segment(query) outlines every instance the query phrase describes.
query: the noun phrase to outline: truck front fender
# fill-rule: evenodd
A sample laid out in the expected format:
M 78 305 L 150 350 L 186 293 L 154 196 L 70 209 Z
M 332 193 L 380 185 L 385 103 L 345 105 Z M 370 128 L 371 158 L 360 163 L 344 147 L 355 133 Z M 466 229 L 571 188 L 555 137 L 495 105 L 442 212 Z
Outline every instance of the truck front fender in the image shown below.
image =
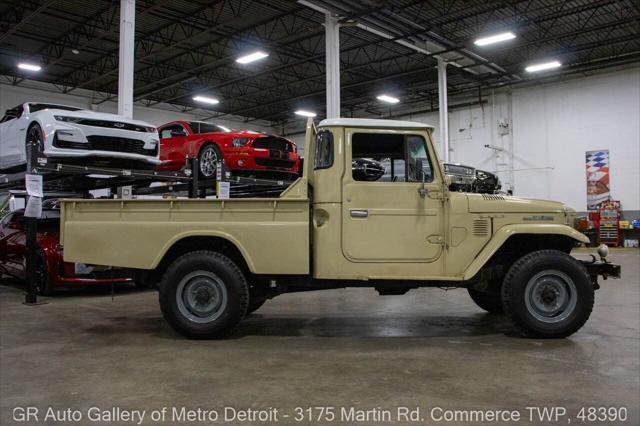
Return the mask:
M 464 272 L 463 276 L 463 280 L 468 280 L 474 277 L 511 236 L 520 234 L 543 235 L 551 235 L 568 237 L 578 242 L 589 243 L 588 237 L 576 230 L 566 225 L 558 224 L 514 224 L 504 226 L 495 232 L 493 236 Z

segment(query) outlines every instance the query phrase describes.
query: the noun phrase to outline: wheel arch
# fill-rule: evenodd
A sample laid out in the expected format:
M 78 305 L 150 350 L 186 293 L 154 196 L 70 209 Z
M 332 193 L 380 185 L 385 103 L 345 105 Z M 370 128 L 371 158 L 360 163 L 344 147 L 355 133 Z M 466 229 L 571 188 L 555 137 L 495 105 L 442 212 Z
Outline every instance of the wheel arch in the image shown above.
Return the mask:
M 231 236 L 214 233 L 208 235 L 198 234 L 191 234 L 181 235 L 177 237 L 167 245 L 156 259 L 152 267 L 157 272 L 162 273 L 178 257 L 189 252 L 203 250 L 211 250 L 216 251 L 228 257 L 233 261 L 246 273 L 253 273 L 255 269 L 253 263 L 246 252 L 240 244 Z
M 201 140 L 194 144 L 193 153 L 195 155 L 199 157 L 199 156 L 201 152 L 205 147 L 209 145 L 213 145 L 216 150 L 222 155 L 222 150 L 219 143 L 211 139 L 208 138 L 206 139 Z
M 534 251 L 545 249 L 555 249 L 568 252 L 579 243 L 588 243 L 589 239 L 578 231 L 566 225 L 556 224 L 543 224 L 539 225 L 518 224 L 504 226 L 497 231 L 465 271 L 463 275 L 463 280 L 472 279 L 482 268 L 491 263 L 498 263 L 504 259 L 509 260 L 514 260 Z

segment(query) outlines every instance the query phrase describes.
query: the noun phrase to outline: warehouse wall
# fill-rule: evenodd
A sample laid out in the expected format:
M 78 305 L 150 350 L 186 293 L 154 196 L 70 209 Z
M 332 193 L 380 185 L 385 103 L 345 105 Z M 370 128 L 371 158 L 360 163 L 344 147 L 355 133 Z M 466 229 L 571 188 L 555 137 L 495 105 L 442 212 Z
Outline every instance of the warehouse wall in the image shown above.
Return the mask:
M 91 91 L 76 90 L 69 94 L 50 91 L 50 85 L 33 82 L 26 82 L 27 87 L 0 84 L 0 112 L 24 102 L 30 101 L 51 102 L 91 109 Z M 214 113 L 202 110 L 197 110 L 193 113 L 184 113 L 180 112 L 170 105 L 161 105 L 152 108 L 134 105 L 134 119 L 146 121 L 156 126 L 175 120 L 199 120 Z M 239 116 L 235 119 L 223 119 L 207 120 L 232 128 L 274 132 L 271 128 L 263 125 L 267 123 L 255 123 L 245 124 Z M 117 113 L 117 102 L 105 102 L 96 106 L 95 111 L 111 113 Z
M 628 70 L 513 90 L 510 105 L 508 94 L 500 93 L 487 106 L 454 111 L 450 114 L 451 159 L 481 168 L 500 171 L 501 179 L 508 184 L 513 183 L 514 194 L 529 197 L 547 198 L 562 201 L 579 211 L 586 211 L 585 152 L 589 150 L 610 149 L 610 182 L 612 196 L 622 202 L 625 211 L 640 211 L 640 66 Z M 507 122 L 512 121 L 512 133 L 501 136 L 497 120 L 503 119 Z M 485 144 L 505 148 L 504 152 L 483 148 Z M 426 118 L 437 126 L 437 114 Z
M 503 92 L 488 95 L 486 104 L 454 110 L 449 112 L 450 161 L 467 164 L 499 174 L 506 190 L 512 187 L 515 195 L 563 201 L 580 212 L 586 211 L 585 150 L 610 149 L 611 183 L 612 196 L 622 202 L 623 209 L 628 212 L 627 217 L 637 217 L 640 209 L 640 66 L 632 68 L 588 77 L 513 89 L 511 94 Z M 435 125 L 434 139 L 439 149 L 438 112 L 392 118 L 406 119 Z M 503 135 L 498 121 L 513 125 Z M 292 139 L 301 144 L 304 135 L 293 135 Z M 449 104 L 455 104 L 457 100 L 451 99 Z M 486 148 L 486 144 L 498 149 Z

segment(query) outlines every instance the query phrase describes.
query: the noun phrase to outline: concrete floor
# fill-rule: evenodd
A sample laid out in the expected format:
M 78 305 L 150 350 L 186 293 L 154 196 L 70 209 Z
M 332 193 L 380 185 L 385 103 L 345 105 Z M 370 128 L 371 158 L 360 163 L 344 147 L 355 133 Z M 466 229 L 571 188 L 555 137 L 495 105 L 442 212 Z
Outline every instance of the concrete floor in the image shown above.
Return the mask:
M 486 409 L 520 410 L 523 419 L 528 419 L 527 406 L 565 406 L 573 419 L 582 406 L 622 406 L 628 409 L 627 425 L 640 425 L 640 290 L 639 251 L 615 251 L 610 257 L 623 265 L 623 280 L 605 282 L 597 294 L 595 309 L 587 325 L 571 338 L 560 340 L 528 340 L 513 335 L 503 317 L 486 314 L 474 305 L 464 290 L 421 289 L 402 296 L 380 297 L 371 289 L 354 289 L 287 295 L 274 299 L 243 322 L 232 338 L 222 341 L 189 341 L 174 333 L 162 319 L 155 292 L 118 288 L 113 302 L 108 287 L 63 293 L 47 299 L 48 304 L 30 307 L 22 305 L 22 291 L 17 285 L 5 282 L 0 288 L 0 425 L 11 425 L 14 406 L 38 406 L 41 422 L 28 424 L 54 424 L 42 421 L 46 408 L 81 410 L 83 421 L 57 424 L 136 424 L 128 422 L 89 423 L 86 416 L 90 407 L 148 410 L 143 424 L 171 424 L 175 422 L 154 423 L 149 419 L 151 410 L 171 407 L 218 410 L 222 424 L 225 406 L 260 409 L 279 408 L 279 424 L 294 424 L 295 407 L 334 406 L 339 410 L 333 424 L 346 424 L 339 407 L 366 409 L 378 407 L 395 411 L 397 406 L 420 407 L 424 424 L 437 423 L 430 417 L 433 406 L 459 410 Z M 541 423 L 524 421 L 515 424 Z

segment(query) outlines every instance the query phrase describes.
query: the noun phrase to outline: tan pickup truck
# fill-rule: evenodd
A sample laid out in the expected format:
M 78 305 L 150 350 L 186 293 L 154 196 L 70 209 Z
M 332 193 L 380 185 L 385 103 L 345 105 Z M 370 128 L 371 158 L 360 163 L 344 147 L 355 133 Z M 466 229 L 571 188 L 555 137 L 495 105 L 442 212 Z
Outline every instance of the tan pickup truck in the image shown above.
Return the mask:
M 530 337 L 563 337 L 574 333 L 585 323 L 591 313 L 598 276 L 620 277 L 620 267 L 606 261 L 604 250 L 600 250 L 602 261 L 580 262 L 569 255 L 573 247 L 589 240 L 573 228 L 574 211 L 557 202 L 503 196 L 450 192 L 432 140 L 432 127 L 421 123 L 365 119 L 327 119 L 315 126 L 310 119 L 306 127 L 304 174 L 277 198 L 124 200 L 65 200 L 62 204 L 62 238 L 65 261 L 149 270 L 149 277 L 159 283 L 160 305 L 165 318 L 175 330 L 191 338 L 221 337 L 268 299 L 287 292 L 354 287 L 373 287 L 382 295 L 399 295 L 418 287 L 464 287 L 480 307 L 490 312 L 504 312 L 515 327 Z M 385 165 L 385 173 L 363 181 L 354 177 L 352 160 L 371 159 Z

